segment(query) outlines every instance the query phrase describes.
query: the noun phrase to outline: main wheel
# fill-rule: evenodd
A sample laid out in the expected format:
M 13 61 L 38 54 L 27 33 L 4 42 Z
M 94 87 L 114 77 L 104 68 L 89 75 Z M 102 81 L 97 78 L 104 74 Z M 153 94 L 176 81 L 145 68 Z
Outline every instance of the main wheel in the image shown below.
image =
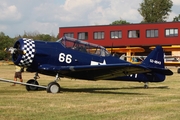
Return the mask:
M 38 90 L 38 87 L 27 85 L 26 86 L 26 90 L 29 91 L 34 91 Z M 36 80 L 32 79 L 31 79 L 26 82 L 29 84 L 39 85 L 39 84 Z
M 47 89 L 47 93 L 59 93 L 60 91 L 60 85 L 56 82 L 52 82 L 48 84 Z

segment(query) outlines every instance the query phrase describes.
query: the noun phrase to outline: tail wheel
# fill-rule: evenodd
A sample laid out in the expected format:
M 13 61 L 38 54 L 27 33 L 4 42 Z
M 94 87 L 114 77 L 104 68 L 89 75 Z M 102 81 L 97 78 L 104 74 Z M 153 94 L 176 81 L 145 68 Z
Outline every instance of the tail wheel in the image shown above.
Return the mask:
M 47 93 L 59 93 L 60 91 L 60 85 L 56 82 L 52 82 L 48 84 L 47 89 Z
M 27 85 L 26 86 L 26 90 L 29 91 L 34 91 L 38 90 L 38 87 Z M 39 85 L 39 84 L 36 80 L 32 79 L 31 79 L 26 82 L 29 84 Z

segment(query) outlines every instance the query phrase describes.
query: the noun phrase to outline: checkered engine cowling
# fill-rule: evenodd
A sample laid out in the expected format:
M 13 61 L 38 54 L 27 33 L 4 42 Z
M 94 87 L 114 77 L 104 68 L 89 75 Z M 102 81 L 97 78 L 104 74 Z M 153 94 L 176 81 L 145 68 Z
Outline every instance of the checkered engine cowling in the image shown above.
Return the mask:
M 34 40 L 25 38 L 23 38 L 23 42 L 24 44 L 22 48 L 22 49 L 25 54 L 22 55 L 22 58 L 19 63 L 20 66 L 30 66 L 33 61 L 33 59 L 35 55 L 35 44 Z

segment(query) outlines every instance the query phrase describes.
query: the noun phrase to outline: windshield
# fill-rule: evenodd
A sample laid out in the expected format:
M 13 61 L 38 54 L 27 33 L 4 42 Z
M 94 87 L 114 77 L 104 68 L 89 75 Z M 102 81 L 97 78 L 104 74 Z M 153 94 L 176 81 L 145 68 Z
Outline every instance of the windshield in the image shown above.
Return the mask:
M 87 53 L 100 56 L 109 56 L 110 54 L 104 47 L 94 44 L 79 40 L 74 38 L 64 37 L 60 39 L 56 42 L 62 43 L 61 44 L 65 47 L 68 48 L 75 50 L 79 50 L 78 51 Z

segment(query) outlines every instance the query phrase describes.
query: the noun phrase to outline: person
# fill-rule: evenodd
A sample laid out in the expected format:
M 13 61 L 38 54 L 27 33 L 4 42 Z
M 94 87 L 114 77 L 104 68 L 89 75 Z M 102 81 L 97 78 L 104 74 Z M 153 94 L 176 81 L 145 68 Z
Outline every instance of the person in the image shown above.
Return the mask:
M 15 69 L 14 81 L 17 81 L 18 77 L 20 80 L 20 82 L 23 82 L 22 76 L 23 68 L 21 68 L 21 67 L 16 65 L 15 68 Z M 11 86 L 15 86 L 15 82 L 14 84 Z

